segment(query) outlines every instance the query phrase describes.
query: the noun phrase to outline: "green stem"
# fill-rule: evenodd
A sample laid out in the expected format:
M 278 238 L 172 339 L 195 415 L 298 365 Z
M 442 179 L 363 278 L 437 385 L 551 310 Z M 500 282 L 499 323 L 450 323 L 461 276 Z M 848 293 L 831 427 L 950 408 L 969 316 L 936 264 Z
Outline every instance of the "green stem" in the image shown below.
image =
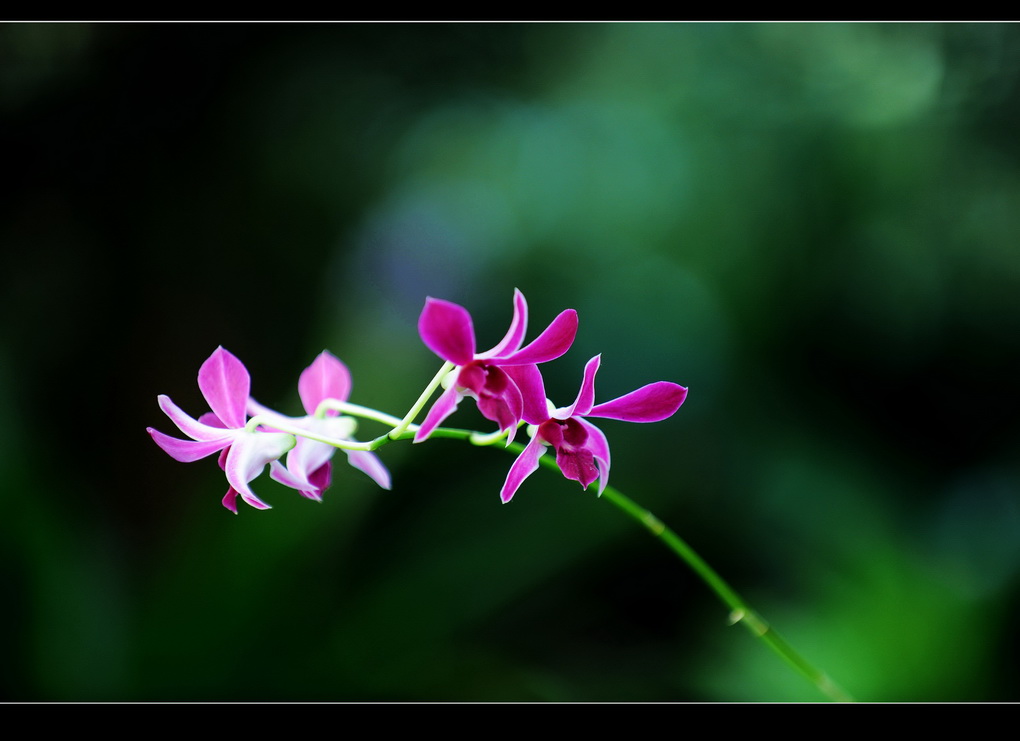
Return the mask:
M 389 434 L 390 439 L 397 439 L 402 437 L 425 404 L 442 382 L 443 377 L 456 366 L 452 363 L 446 360 L 437 373 L 405 416 L 394 428 Z
M 607 486 L 601 495 L 639 522 L 689 565 L 730 610 L 730 624 L 743 623 L 753 635 L 761 640 L 785 661 L 809 680 L 824 694 L 835 701 L 852 703 L 854 699 L 826 674 L 809 663 L 730 587 L 685 541 L 650 512 L 633 501 L 611 486 Z
M 370 408 L 331 398 L 327 398 L 320 403 L 315 413 L 316 418 L 324 418 L 327 411 L 336 411 L 342 414 L 370 419 L 395 428 L 404 422 L 392 415 Z
M 754 636 L 762 641 L 783 660 L 810 681 L 820 691 L 832 700 L 840 702 L 853 702 L 854 698 L 837 684 L 833 679 L 806 660 L 730 587 L 704 559 L 678 535 L 650 512 L 611 486 L 607 486 L 601 495 L 646 528 L 687 564 L 730 610 L 730 624 L 742 623 Z M 478 432 L 448 428 L 437 428 L 432 436 L 464 439 L 478 444 Z M 539 459 L 541 464 L 557 472 L 561 472 L 553 457 L 543 456 Z M 518 455 L 524 448 L 524 444 L 514 442 L 504 448 Z M 590 490 L 597 491 L 597 482 L 589 486 Z
M 825 673 L 806 660 L 730 587 L 708 563 L 678 535 L 650 512 L 611 486 L 606 486 L 600 497 L 606 499 L 646 528 L 654 536 L 658 538 L 697 574 L 730 611 L 729 616 L 730 624 L 741 623 L 784 661 L 805 677 L 830 699 L 841 702 L 854 702 L 853 698 Z M 484 435 L 473 430 L 439 427 L 432 432 L 431 437 L 467 440 L 476 445 L 490 445 L 504 438 L 504 434 Z M 398 426 L 394 430 L 356 448 L 374 450 L 391 441 L 411 438 L 415 432 L 407 428 L 417 411 L 413 410 L 402 422 L 403 430 Z M 561 472 L 553 457 L 543 455 L 539 460 L 541 464 L 557 472 Z M 515 442 L 502 448 L 518 455 L 524 448 L 524 444 Z M 597 492 L 597 481 L 588 488 Z M 352 445 L 345 440 L 344 448 L 351 449 Z M 427 401 L 429 392 L 421 397 Z M 425 402 L 420 400 L 419 408 Z
M 256 415 L 249 420 L 246 425 L 247 430 L 253 432 L 262 424 L 269 426 L 277 430 L 296 436 L 303 437 L 330 445 L 337 448 L 347 450 L 370 451 L 375 449 L 374 442 L 361 442 L 346 440 L 320 435 L 299 425 L 293 425 L 283 416 Z

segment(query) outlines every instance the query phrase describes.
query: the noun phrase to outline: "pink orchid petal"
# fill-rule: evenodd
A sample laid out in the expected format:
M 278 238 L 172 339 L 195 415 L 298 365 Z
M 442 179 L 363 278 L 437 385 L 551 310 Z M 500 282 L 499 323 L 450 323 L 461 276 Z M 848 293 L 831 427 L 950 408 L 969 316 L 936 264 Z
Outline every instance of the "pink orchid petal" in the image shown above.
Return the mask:
M 391 490 L 391 479 L 390 474 L 376 454 L 366 451 L 355 451 L 350 450 L 346 451 L 350 465 L 355 468 L 365 473 L 382 488 L 387 490 Z
M 305 437 L 298 436 L 294 446 L 287 455 L 287 470 L 307 487 L 307 482 L 311 482 L 313 474 L 330 461 L 338 449 L 332 445 Z M 288 423 L 292 428 L 303 429 L 311 433 L 316 433 L 327 437 L 344 440 L 348 439 L 352 428 L 352 417 L 331 417 L 317 419 L 309 415 L 301 418 L 286 418 Z
M 419 319 L 419 333 L 425 345 L 440 357 L 459 366 L 467 365 L 474 357 L 475 349 L 475 336 L 470 315 L 463 307 L 447 301 L 428 297 Z
M 328 469 L 325 476 L 326 486 L 320 486 L 324 478 L 319 472 L 329 468 L 328 463 L 307 480 L 297 477 L 285 466 L 277 460 L 270 461 L 270 477 L 284 485 L 297 490 L 303 497 L 322 502 L 322 493 L 328 484 Z
M 271 506 L 259 498 L 250 488 L 246 482 L 239 488 L 231 485 L 235 498 L 239 495 L 241 499 L 251 506 L 257 509 L 270 509 Z
M 608 483 L 610 466 L 610 452 L 608 442 L 604 434 L 598 427 L 583 419 L 577 419 L 588 433 L 587 447 L 591 450 L 599 468 L 600 480 L 598 494 L 600 497 Z
M 248 504 L 262 508 L 269 508 L 252 491 L 248 484 L 259 475 L 270 461 L 278 459 L 296 444 L 293 436 L 282 433 L 256 432 L 252 433 L 245 432 L 236 436 L 227 456 L 224 469 L 228 482 Z
M 521 291 L 515 288 L 514 297 L 514 314 L 508 332 L 500 342 L 488 351 L 477 356 L 478 359 L 486 359 L 514 352 L 520 348 L 527 330 L 527 303 Z
M 322 501 L 322 495 L 325 490 L 329 488 L 331 481 L 332 464 L 329 461 L 310 475 L 310 483 L 314 486 L 314 491 L 302 492 L 307 497 L 318 501 Z
M 252 417 L 259 415 L 271 416 L 279 413 L 260 403 L 252 397 L 249 397 L 246 403 L 246 410 L 248 415 Z
M 160 395 L 157 400 L 161 409 L 182 432 L 194 440 L 204 441 L 221 440 L 228 435 L 224 427 L 219 427 L 201 423 L 185 413 L 166 395 Z
M 245 426 L 245 407 L 250 391 L 250 376 L 244 365 L 236 357 L 221 346 L 202 364 L 198 377 L 198 383 L 204 397 L 212 410 L 228 428 L 240 428 Z
M 201 414 L 197 419 L 198 422 L 208 426 L 226 429 L 226 427 L 220 419 L 212 411 Z
M 596 355 L 588 361 L 584 369 L 583 378 L 578 394 L 573 404 L 568 407 L 558 410 L 553 414 L 553 418 L 565 420 L 573 416 L 583 416 L 588 414 L 592 408 L 595 396 L 594 387 L 594 380 L 600 365 L 600 355 Z
M 147 428 L 147 431 L 156 443 L 161 448 L 173 458 L 180 462 L 192 462 L 204 458 L 229 446 L 232 441 L 232 437 L 226 437 L 219 440 L 203 441 L 183 440 L 169 436 L 152 428 Z
M 287 465 L 290 471 L 297 476 L 307 481 L 312 473 L 317 470 L 332 458 L 337 449 L 331 445 L 306 438 L 299 437 L 294 447 L 287 455 Z
M 298 384 L 300 398 L 307 414 L 314 414 L 319 404 L 328 398 L 346 401 L 349 396 L 352 384 L 350 371 L 344 363 L 327 351 L 323 351 L 301 374 Z
M 556 462 L 561 471 L 566 478 L 577 481 L 581 484 L 582 488 L 586 489 L 599 475 L 599 471 L 593 453 L 586 447 L 571 449 L 559 446 L 556 450 Z
M 577 312 L 572 309 L 567 309 L 558 315 L 542 334 L 525 347 L 502 358 L 494 358 L 491 362 L 502 366 L 509 365 L 531 364 L 547 362 L 563 355 L 570 347 L 576 335 L 578 325 Z
M 651 422 L 660 421 L 673 415 L 683 403 L 687 394 L 687 388 L 671 382 L 660 381 L 645 386 L 615 399 L 593 406 L 586 416 L 606 418 L 634 422 Z
M 482 394 L 477 397 L 477 406 L 482 415 L 488 419 L 497 423 L 501 431 L 514 430 L 522 417 L 523 402 L 520 390 L 501 368 L 493 366 L 489 370 L 487 382 Z
M 222 501 L 223 506 L 235 514 L 239 514 L 237 509 L 236 500 L 238 493 L 233 487 L 229 487 L 227 492 L 223 498 Z
M 259 425 L 259 429 L 263 431 L 276 432 L 282 431 L 267 423 L 276 418 L 285 424 L 293 420 L 265 406 L 258 402 L 250 396 L 246 404 L 246 412 L 252 417 L 259 416 L 263 417 L 263 421 Z
M 504 504 L 509 502 L 525 479 L 533 473 L 539 466 L 539 460 L 546 450 L 546 445 L 536 436 L 530 440 L 511 466 L 499 496 Z
M 426 440 L 437 427 L 451 414 L 455 411 L 463 395 L 457 391 L 455 385 L 443 392 L 430 409 L 425 419 L 415 434 L 413 442 L 417 443 Z
M 522 409 L 522 417 L 525 422 L 537 425 L 547 420 L 549 416 L 546 395 L 543 378 L 537 364 L 503 366 L 502 368 L 520 390 L 523 404 Z
M 270 477 L 274 480 L 286 486 L 303 492 L 307 490 L 311 490 L 315 489 L 314 485 L 305 478 L 294 474 L 290 469 L 278 460 L 273 460 L 269 462 L 270 468 Z

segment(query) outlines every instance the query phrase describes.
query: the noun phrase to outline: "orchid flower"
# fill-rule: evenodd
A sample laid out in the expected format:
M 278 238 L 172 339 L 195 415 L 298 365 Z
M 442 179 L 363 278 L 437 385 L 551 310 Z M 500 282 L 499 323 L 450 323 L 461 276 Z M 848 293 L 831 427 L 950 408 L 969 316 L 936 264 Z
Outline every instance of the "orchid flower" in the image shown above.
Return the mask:
M 351 388 L 351 375 L 345 364 L 327 351 L 323 351 L 300 375 L 298 383 L 299 395 L 307 416 L 296 418 L 284 416 L 248 398 L 247 409 L 252 416 L 258 416 L 268 429 L 273 429 L 274 417 L 284 427 L 308 430 L 318 436 L 344 440 L 351 440 L 357 423 L 351 416 L 339 416 L 339 411 L 327 409 L 323 417 L 316 416 L 317 409 L 326 400 L 347 401 Z M 279 482 L 296 489 L 305 497 L 319 501 L 331 480 L 331 459 L 337 449 L 332 445 L 299 435 L 295 446 L 288 452 L 286 467 L 277 460 L 271 462 L 270 476 Z M 391 484 L 389 472 L 375 454 L 367 451 L 345 450 L 350 464 L 365 473 L 384 489 L 390 489 Z
M 471 316 L 462 306 L 443 300 L 428 297 L 419 320 L 419 333 L 425 345 L 439 356 L 455 366 L 444 380 L 445 390 L 432 406 L 415 435 L 414 442 L 424 441 L 454 411 L 465 395 L 476 399 L 479 411 L 487 418 L 497 423 L 501 431 L 508 431 L 508 443 L 512 440 L 523 413 L 523 399 L 520 389 L 502 368 L 547 362 L 563 355 L 572 344 L 577 330 L 577 313 L 572 308 L 561 312 L 539 336 L 525 347 L 521 348 L 527 327 L 527 304 L 522 292 L 514 290 L 514 313 L 508 332 L 496 346 L 482 353 L 476 352 L 476 341 Z
M 219 463 L 229 483 L 229 488 L 222 504 L 235 513 L 237 495 L 254 508 L 267 509 L 271 507 L 253 493 L 249 485 L 263 470 L 267 464 L 278 459 L 296 445 L 295 436 L 280 432 L 251 431 L 247 429 L 245 409 L 250 389 L 250 375 L 241 361 L 222 347 L 218 347 L 202 365 L 198 375 L 198 385 L 211 410 L 196 420 L 185 413 L 165 395 L 158 396 L 159 406 L 182 432 L 192 439 L 183 440 L 169 436 L 150 427 L 147 431 L 156 443 L 175 460 L 189 462 L 220 452 Z
M 586 418 L 596 417 L 635 422 L 656 422 L 672 416 L 686 399 L 687 388 L 674 383 L 662 381 L 649 384 L 613 400 L 595 405 L 594 378 L 601 363 L 599 354 L 586 363 L 580 389 L 574 402 L 566 407 L 557 408 L 545 398 L 544 385 L 537 367 L 520 366 L 507 370 L 524 394 L 523 419 L 528 423 L 532 438 L 511 466 L 501 492 L 502 502 L 509 502 L 523 481 L 539 467 L 539 460 L 549 445 L 556 451 L 556 463 L 566 478 L 578 481 L 586 489 L 596 478 L 600 479 L 598 494 L 602 494 L 608 482 L 610 466 L 610 451 L 606 436 Z

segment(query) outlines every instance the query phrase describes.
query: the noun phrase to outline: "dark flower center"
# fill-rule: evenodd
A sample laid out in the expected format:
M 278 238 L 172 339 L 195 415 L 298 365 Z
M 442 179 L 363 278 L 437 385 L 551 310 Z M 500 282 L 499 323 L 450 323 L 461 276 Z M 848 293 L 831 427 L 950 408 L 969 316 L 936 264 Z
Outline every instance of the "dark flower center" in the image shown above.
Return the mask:
M 480 398 L 484 396 L 495 397 L 501 396 L 510 382 L 509 377 L 497 367 L 488 364 L 483 361 L 474 360 L 462 367 L 458 375 L 457 385 L 473 393 Z
M 475 359 L 460 369 L 456 382 L 457 386 L 474 395 L 478 402 L 479 411 L 487 418 L 497 423 L 503 431 L 517 425 L 521 417 L 523 401 L 519 390 L 507 374 L 499 367 Z
M 540 439 L 552 445 L 556 452 L 557 463 L 565 477 L 580 482 L 585 488 L 599 476 L 592 451 L 587 446 L 589 434 L 580 422 L 571 417 L 566 420 L 550 419 L 540 425 L 537 432 Z

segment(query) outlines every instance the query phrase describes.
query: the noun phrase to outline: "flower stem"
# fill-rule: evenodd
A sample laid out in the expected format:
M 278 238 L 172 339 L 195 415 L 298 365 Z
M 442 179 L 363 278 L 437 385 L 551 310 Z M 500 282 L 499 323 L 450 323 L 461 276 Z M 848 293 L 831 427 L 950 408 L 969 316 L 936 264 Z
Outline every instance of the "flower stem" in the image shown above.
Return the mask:
M 403 424 L 402 420 L 377 410 L 331 398 L 327 398 L 320 403 L 315 412 L 315 417 L 324 419 L 326 411 L 336 411 L 342 414 L 370 419 L 392 427 Z
M 399 423 L 394 428 L 389 434 L 390 439 L 399 439 L 408 428 L 442 381 L 443 377 L 456 366 L 452 363 L 446 360 L 437 373 L 424 390 L 418 399 Z
M 853 702 L 854 698 L 826 674 L 807 661 L 754 610 L 740 596 L 701 556 L 678 535 L 648 510 L 639 505 L 612 486 L 607 486 L 600 495 L 642 525 L 693 570 L 730 611 L 729 620 L 731 625 L 741 623 L 784 661 L 810 681 L 820 691 L 832 700 L 840 702 Z M 374 450 L 389 442 L 413 437 L 413 431 L 408 429 L 410 423 L 449 368 L 444 368 L 401 423 L 391 431 L 367 443 L 355 443 L 317 438 L 304 431 L 294 430 L 295 434 L 300 434 L 348 449 Z M 483 434 L 473 430 L 439 427 L 432 432 L 432 438 L 449 438 L 465 440 L 475 445 L 491 445 L 505 438 L 505 433 Z M 553 457 L 543 455 L 538 461 L 549 469 L 561 472 Z M 518 455 L 526 447 L 521 443 L 515 442 L 501 448 Z M 597 491 L 598 483 L 593 481 L 588 490 Z
M 704 559 L 678 535 L 650 512 L 611 486 L 607 486 L 600 497 L 613 504 L 645 527 L 688 565 L 730 610 L 729 617 L 730 624 L 743 623 L 746 628 L 788 664 L 811 682 L 820 691 L 832 700 L 840 702 L 853 702 L 854 698 L 826 674 L 806 660 L 730 587 Z M 474 431 L 440 427 L 431 436 L 464 439 L 476 445 L 482 444 L 486 439 Z M 541 456 L 540 463 L 550 469 L 561 472 L 553 457 Z M 503 448 L 517 455 L 525 448 L 523 444 L 515 442 Z M 503 436 L 492 436 L 487 439 L 490 444 L 500 440 Z M 599 484 L 594 481 L 588 489 L 596 492 Z
M 253 432 L 261 425 L 266 425 L 274 429 L 297 436 L 328 444 L 337 448 L 347 450 L 370 451 L 375 449 L 372 442 L 362 442 L 339 439 L 321 435 L 298 425 L 291 424 L 283 417 L 264 415 L 256 415 L 247 421 L 246 430 Z
M 853 698 L 826 674 L 809 663 L 734 591 L 685 541 L 650 512 L 637 504 L 613 487 L 607 486 L 601 495 L 639 522 L 689 565 L 730 610 L 730 624 L 743 623 L 753 635 L 761 640 L 785 661 L 809 680 L 824 694 L 833 700 L 841 702 L 854 702 Z

